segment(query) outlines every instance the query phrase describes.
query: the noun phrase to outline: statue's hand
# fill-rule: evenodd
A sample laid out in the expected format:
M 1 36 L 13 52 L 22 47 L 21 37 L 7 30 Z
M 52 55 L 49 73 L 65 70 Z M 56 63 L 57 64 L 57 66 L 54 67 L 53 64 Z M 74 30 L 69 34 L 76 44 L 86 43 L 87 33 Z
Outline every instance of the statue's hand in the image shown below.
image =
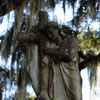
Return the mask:
M 58 61 L 57 57 L 54 56 L 52 57 L 55 63 L 58 63 Z
M 45 51 L 45 47 L 41 47 L 41 52 L 44 53 Z
M 59 47 L 58 54 L 57 52 L 57 57 L 58 61 L 61 61 L 62 58 L 65 53 L 65 51 L 67 47 L 67 39 L 64 39 Z
M 61 50 L 57 52 L 56 60 L 58 61 L 62 61 L 61 60 L 63 56 L 63 52 Z

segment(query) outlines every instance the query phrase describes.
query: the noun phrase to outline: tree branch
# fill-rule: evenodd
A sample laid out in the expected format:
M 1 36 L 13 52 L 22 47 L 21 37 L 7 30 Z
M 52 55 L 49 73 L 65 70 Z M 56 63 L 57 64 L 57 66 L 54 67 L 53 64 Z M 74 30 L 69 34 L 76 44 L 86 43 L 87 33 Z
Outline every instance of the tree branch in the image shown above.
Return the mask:
M 4 35 L 0 37 L 0 40 L 4 40 L 5 35 L 4 37 Z
M 83 59 L 87 59 L 88 56 L 83 54 L 82 50 L 81 52 L 80 50 L 78 53 L 80 58 L 81 57 Z
M 83 61 L 84 62 L 79 63 L 79 69 L 80 71 L 85 68 L 91 63 L 94 61 L 96 61 L 100 59 L 100 54 L 96 55 L 98 56 L 91 56 Z
M 17 7 L 21 5 L 24 0 L 8 0 L 8 2 L 4 5 L 1 7 L 0 8 L 0 16 L 3 16 L 8 13 L 12 10 L 16 9 Z
M 6 73 L 6 76 L 9 77 L 9 70 L 5 69 L 3 69 L 0 65 L 0 72 L 2 72 Z

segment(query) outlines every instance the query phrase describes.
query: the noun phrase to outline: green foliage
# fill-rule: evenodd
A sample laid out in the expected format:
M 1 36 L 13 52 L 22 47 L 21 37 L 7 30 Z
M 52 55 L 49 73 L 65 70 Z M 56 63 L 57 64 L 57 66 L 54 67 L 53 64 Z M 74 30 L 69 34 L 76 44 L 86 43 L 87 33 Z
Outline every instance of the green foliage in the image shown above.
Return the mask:
M 33 95 L 29 94 L 27 100 L 35 100 L 36 96 L 31 96 Z
M 78 38 L 81 50 L 85 53 L 98 54 L 100 51 L 100 33 L 95 31 L 91 32 L 87 32 L 83 34 L 81 34 L 81 33 L 77 35 L 77 39 Z

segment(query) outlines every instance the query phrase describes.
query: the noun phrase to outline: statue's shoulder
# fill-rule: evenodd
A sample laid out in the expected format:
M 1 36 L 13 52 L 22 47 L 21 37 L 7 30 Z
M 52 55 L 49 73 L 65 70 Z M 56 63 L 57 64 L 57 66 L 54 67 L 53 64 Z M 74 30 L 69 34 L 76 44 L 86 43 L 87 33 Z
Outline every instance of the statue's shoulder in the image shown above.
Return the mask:
M 69 37 L 65 37 L 63 41 L 67 41 L 65 42 L 72 41 L 79 41 L 73 36 L 67 36 Z
M 70 36 L 66 37 L 63 41 L 63 43 L 73 47 L 74 46 L 78 47 L 79 45 L 78 40 L 73 36 Z

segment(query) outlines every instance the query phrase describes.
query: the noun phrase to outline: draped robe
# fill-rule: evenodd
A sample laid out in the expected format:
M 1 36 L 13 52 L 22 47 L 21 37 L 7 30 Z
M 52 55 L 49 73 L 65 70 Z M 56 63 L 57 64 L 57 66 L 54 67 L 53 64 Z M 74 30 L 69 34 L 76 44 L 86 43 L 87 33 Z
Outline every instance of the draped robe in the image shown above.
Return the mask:
M 70 62 L 62 61 L 61 61 L 57 63 L 53 62 L 51 66 L 52 66 L 54 74 L 53 80 L 53 84 L 51 88 L 52 88 L 50 92 L 52 92 L 49 94 L 53 94 L 50 96 L 52 96 L 52 100 L 81 100 L 81 90 L 80 77 L 78 63 L 78 50 L 79 46 L 78 45 L 78 41 L 73 37 L 69 37 L 68 39 L 67 37 L 67 41 L 66 45 L 67 44 L 66 48 L 64 52 L 65 56 L 67 53 L 67 56 L 71 58 L 71 61 Z M 49 75 L 51 74 L 50 72 Z

